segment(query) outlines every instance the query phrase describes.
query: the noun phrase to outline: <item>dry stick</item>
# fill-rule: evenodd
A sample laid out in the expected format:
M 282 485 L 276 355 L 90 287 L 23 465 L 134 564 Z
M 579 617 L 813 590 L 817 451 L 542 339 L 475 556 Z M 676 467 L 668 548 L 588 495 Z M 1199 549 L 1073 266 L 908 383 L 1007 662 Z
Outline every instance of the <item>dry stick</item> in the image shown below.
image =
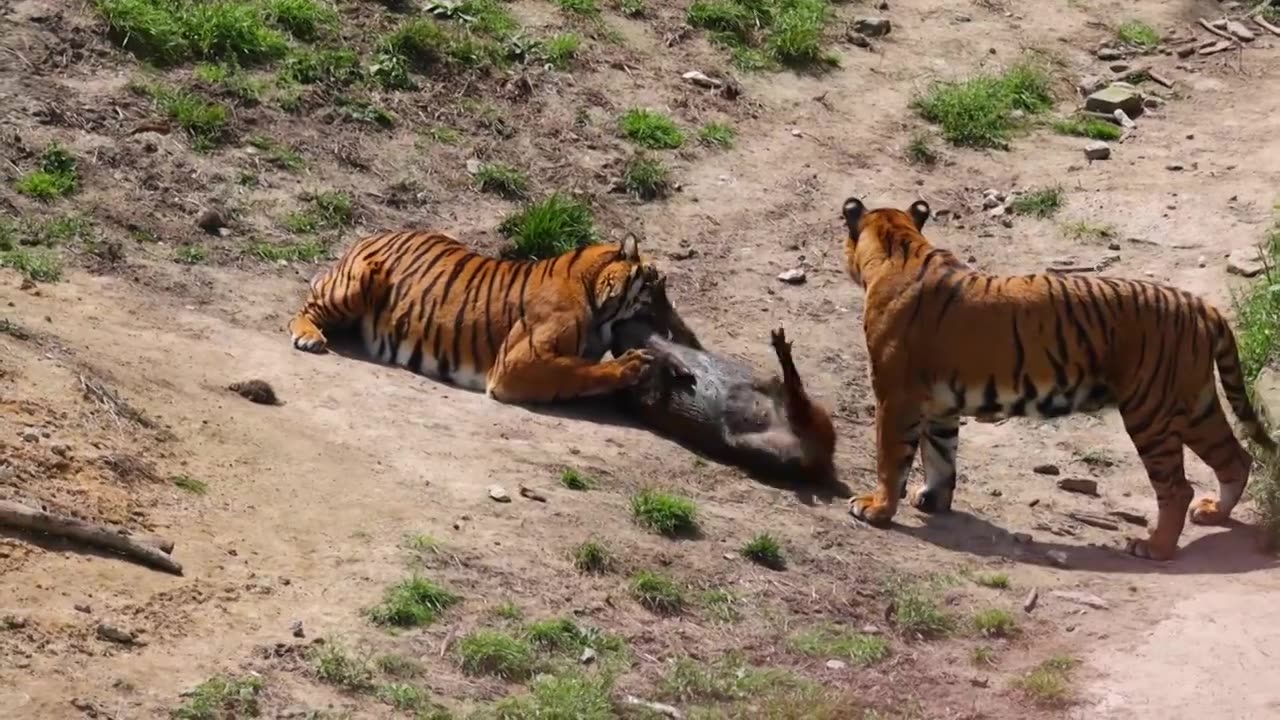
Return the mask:
M 132 537 L 125 535 L 119 530 L 108 526 L 89 523 L 70 517 L 49 513 L 23 504 L 0 500 L 0 525 L 29 531 L 40 532 L 68 539 L 76 540 L 95 547 L 114 550 L 150 566 L 178 575 L 183 575 L 182 565 L 157 548 L 143 543 Z
M 1225 39 L 1234 41 L 1236 38 L 1226 31 L 1215 28 L 1210 22 L 1203 18 L 1200 18 L 1198 22 L 1204 28 L 1213 34 L 1214 34 Z
M 1280 36 L 1280 27 L 1275 26 L 1259 15 L 1254 17 L 1253 16 L 1253 21 L 1258 25 L 1275 35 Z

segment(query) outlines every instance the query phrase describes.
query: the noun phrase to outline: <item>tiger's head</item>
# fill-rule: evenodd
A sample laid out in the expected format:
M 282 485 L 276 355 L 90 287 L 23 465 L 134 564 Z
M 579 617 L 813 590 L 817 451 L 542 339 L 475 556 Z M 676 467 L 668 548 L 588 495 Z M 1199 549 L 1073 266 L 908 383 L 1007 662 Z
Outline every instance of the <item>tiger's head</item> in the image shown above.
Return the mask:
M 655 287 L 660 294 L 664 274 L 639 253 L 638 240 L 634 235 L 629 234 L 617 244 L 592 246 L 587 252 L 595 255 L 595 262 L 587 263 L 591 269 L 583 279 L 592 316 L 592 331 L 586 354 L 589 358 L 602 353 L 612 345 L 614 325 L 633 317 L 648 314 L 655 305 Z
M 930 206 L 923 200 L 917 200 L 905 211 L 893 208 L 881 208 L 868 210 L 859 198 L 850 197 L 843 203 L 842 213 L 847 229 L 847 236 L 844 241 L 846 268 L 853 281 L 861 287 L 866 287 L 868 272 L 912 242 L 923 240 L 921 230 L 930 216 Z

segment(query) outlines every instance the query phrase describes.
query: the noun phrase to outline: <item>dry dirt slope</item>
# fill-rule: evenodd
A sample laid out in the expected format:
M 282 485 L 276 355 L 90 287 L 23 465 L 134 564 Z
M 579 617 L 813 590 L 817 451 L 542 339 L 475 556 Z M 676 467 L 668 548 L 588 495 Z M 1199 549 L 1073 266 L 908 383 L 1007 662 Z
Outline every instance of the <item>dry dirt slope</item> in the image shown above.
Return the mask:
M 1242 532 L 1189 531 L 1178 562 L 1151 567 L 1087 545 L 1116 545 L 1120 534 L 1071 523 L 1065 512 L 1123 509 L 1151 515 L 1150 492 L 1115 419 L 965 428 L 960 514 L 928 523 L 906 511 L 900 530 L 884 534 L 849 524 L 840 500 L 808 506 L 790 492 L 765 488 L 639 430 L 512 407 L 358 360 L 292 353 L 281 330 L 313 266 L 257 266 L 236 253 L 237 237 L 284 241 L 277 219 L 302 191 L 344 187 L 357 198 L 359 230 L 423 217 L 494 245 L 492 229 L 511 205 L 469 192 L 464 163 L 469 154 L 528 163 L 540 191 L 568 184 L 593 194 L 607 230 L 637 226 L 674 275 L 678 293 L 710 343 L 767 363 L 767 328 L 785 323 L 811 386 L 841 412 L 843 479 L 866 487 L 871 464 L 856 293 L 839 270 L 834 209 L 852 191 L 875 203 L 904 204 L 918 195 L 965 217 L 932 232 L 986 269 L 1025 272 L 1067 256 L 1086 263 L 1113 252 L 1100 243 L 1064 238 L 1060 224 L 1082 219 L 1115 225 L 1121 261 L 1108 272 L 1159 277 L 1227 302 L 1224 255 L 1261 237 L 1280 176 L 1277 52 L 1265 38 L 1241 55 L 1163 64 L 1179 91 L 1103 164 L 1083 165 L 1079 140 L 1039 133 L 1005 153 L 947 150 L 948 165 L 917 171 L 901 159 L 910 131 L 922 126 L 907 101 L 931 79 L 1009 63 L 1029 46 L 1061 57 L 1064 83 L 1102 67 L 1088 52 L 1127 17 L 1176 30 L 1217 5 L 1028 2 L 1024 5 L 893 2 L 894 32 L 871 53 L 837 42 L 845 67 L 820 77 L 744 76 L 745 96 L 736 103 L 692 92 L 678 80 L 684 69 L 724 67 L 724 55 L 695 37 L 668 50 L 663 40 L 680 24 L 680 7 L 644 23 L 605 14 L 624 42 L 590 41 L 587 64 L 536 83 L 530 124 L 506 142 L 478 135 L 457 147 L 415 150 L 413 129 L 387 135 L 247 110 L 239 121 L 279 135 L 308 156 L 307 176 L 264 170 L 257 190 L 235 184 L 249 157 L 242 144 L 195 156 L 177 136 L 127 135 L 147 112 L 123 86 L 136 69 L 101 37 L 92 14 L 26 2 L 8 7 L 4 131 L 32 150 L 57 137 L 84 157 L 82 193 L 51 209 L 7 193 L 7 210 L 42 219 L 75 209 L 92 217 L 104 237 L 128 242 L 126 267 L 26 290 L 5 270 L 4 313 L 24 331 L 0 336 L 6 495 L 174 537 L 187 573 L 181 580 L 26 537 L 6 537 L 0 553 L 4 706 L 19 717 L 163 717 L 183 692 L 215 673 L 262 672 L 267 715 L 308 708 L 375 718 L 393 713 L 385 702 L 325 686 L 287 646 L 264 657 L 261 647 L 335 637 L 357 648 L 418 658 L 429 670 L 412 682 L 461 705 L 480 705 L 520 687 L 460 672 L 445 647 L 479 626 L 505 626 L 492 610 L 511 600 L 531 619 L 570 613 L 625 638 L 635 656 L 618 689 L 652 697 L 675 658 L 691 653 L 704 662 L 735 648 L 759 666 L 788 668 L 892 713 L 918 717 L 1201 717 L 1266 717 L 1278 710 L 1245 667 L 1263 667 L 1280 622 L 1271 602 L 1280 580 Z M 944 608 L 963 620 L 984 607 L 1013 610 L 1023 630 L 1013 641 L 979 639 L 963 622 L 952 639 L 927 643 L 894 634 L 890 659 L 868 670 L 837 669 L 790 649 L 789 639 L 824 620 L 883 627 L 889 569 L 954 576 L 976 569 L 1008 573 L 1015 589 L 999 592 L 962 580 L 937 592 Z M 740 132 L 731 152 L 682 151 L 670 157 L 684 191 L 661 204 L 635 205 L 600 188 L 625 153 L 611 131 L 613 114 L 634 104 L 667 107 L 688 125 L 723 116 Z M 630 568 L 660 568 L 687 584 L 694 607 L 682 617 L 657 619 L 626 596 L 625 577 L 584 578 L 573 572 L 565 551 L 593 534 L 610 539 Z M 371 627 L 362 614 L 411 564 L 465 598 L 444 623 L 394 637 Z M 704 516 L 702 540 L 671 542 L 646 534 L 627 520 L 630 492 L 653 481 L 695 497 Z M 1055 220 L 1017 219 L 1010 229 L 977 213 L 983 188 L 1022 189 L 1060 183 L 1067 205 Z M 1011 681 L 1055 654 L 1085 661 L 1070 682 L 1076 705 L 1038 708 L 1010 688 Z M 103 382 L 164 426 L 122 425 L 81 397 L 80 377 Z M 782 539 L 792 561 L 785 574 L 755 569 L 733 553 L 762 526 Z M 1066 496 L 1029 468 L 1044 461 L 1101 479 L 1101 499 Z M 238 221 L 231 239 L 207 241 L 191 225 L 198 206 L 232 204 Z M 249 375 L 269 378 L 287 403 L 274 409 L 247 404 L 223 387 Z M 568 150 L 544 138 L 576 120 L 567 108 L 604 103 Z M 710 589 L 735 592 L 743 620 L 724 626 L 699 594 Z M 550 500 L 492 503 L 484 488 L 526 482 Z M 601 478 L 598 491 L 572 494 L 554 481 L 565 464 Z M 210 242 L 213 266 L 175 266 L 171 247 Z M 138 631 L 146 645 L 126 648 L 94 636 L 101 621 Z M 1107 600 L 1107 610 L 1087 609 L 1050 595 L 1050 589 L 1084 590 Z M 438 537 L 446 560 L 406 550 L 405 535 Z M 522 18 L 553 27 L 563 21 L 543 3 L 519 3 Z M 809 270 L 806 286 L 781 288 L 772 276 L 799 263 Z M 203 497 L 170 487 L 178 474 L 209 484 Z M 1028 618 L 1019 608 L 1028 587 L 1041 587 L 1041 606 Z M 132 240 L 130 222 L 162 237 L 159 247 Z M 387 202 L 406 178 L 416 182 L 408 204 Z M 973 665 L 975 648 L 993 646 L 996 665 Z M 1066 552 L 1068 569 L 1044 566 L 1047 550 Z M 1193 464 L 1193 480 L 1211 491 L 1209 473 Z M 307 640 L 290 636 L 293 621 L 302 620 Z M 868 9 L 840 6 L 842 20 Z

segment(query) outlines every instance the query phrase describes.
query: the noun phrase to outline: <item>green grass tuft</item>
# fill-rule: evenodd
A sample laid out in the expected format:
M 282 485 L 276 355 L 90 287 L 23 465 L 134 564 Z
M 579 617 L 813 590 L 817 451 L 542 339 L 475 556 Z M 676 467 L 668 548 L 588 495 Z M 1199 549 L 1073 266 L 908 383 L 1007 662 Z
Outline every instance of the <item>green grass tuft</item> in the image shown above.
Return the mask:
M 350 226 L 354 221 L 354 202 L 348 193 L 335 191 L 318 193 L 312 196 L 309 201 L 309 206 L 306 210 L 288 215 L 285 221 L 285 227 L 294 233 L 307 234 Z
M 76 158 L 65 148 L 56 141 L 46 146 L 39 158 L 38 169 L 25 174 L 18 179 L 15 185 L 18 192 L 40 200 L 51 200 L 70 195 L 78 189 L 79 181 Z
M 1114 141 L 1119 139 L 1123 133 L 1122 129 L 1113 123 L 1095 118 L 1085 117 L 1073 117 L 1052 122 L 1052 126 L 1055 131 L 1060 134 L 1106 141 Z
M 946 636 L 955 630 L 955 619 L 939 607 L 931 588 L 911 583 L 900 583 L 892 589 L 892 601 L 895 609 L 893 620 L 901 632 L 927 639 Z
M 204 246 L 192 244 L 178 246 L 175 250 L 175 260 L 181 264 L 194 265 L 204 263 L 208 258 L 208 252 Z
M 1048 73 L 1033 64 L 1019 64 L 999 75 L 978 75 L 960 82 L 936 82 L 925 94 L 913 100 L 913 106 L 924 119 L 941 126 L 944 138 L 955 145 L 977 147 L 1006 148 L 1012 132 L 1021 122 L 1015 118 L 1015 110 L 1030 115 L 1047 111 L 1053 104 Z
M 660 534 L 670 537 L 695 533 L 698 529 L 696 505 L 691 501 L 680 496 L 651 489 L 643 489 L 631 498 L 631 508 L 634 520 L 640 525 Z
M 575 569 L 584 574 L 602 574 L 612 571 L 616 563 L 613 553 L 603 544 L 594 540 L 589 540 L 578 546 L 573 553 L 573 560 Z
M 724 589 L 715 589 L 704 592 L 701 597 L 702 605 L 712 617 L 721 622 L 732 623 L 739 621 L 742 616 L 738 608 L 741 599 L 732 592 Z
M 528 259 L 542 259 L 554 257 L 581 247 L 596 243 L 598 238 L 591 209 L 584 203 L 570 196 L 557 192 L 542 201 L 527 205 L 503 220 L 498 231 L 511 241 L 511 245 L 503 254 L 508 257 Z
M 381 49 L 403 58 L 420 71 L 443 62 L 449 56 L 453 41 L 448 31 L 439 23 L 431 19 L 420 18 L 407 21 L 380 42 Z
M 304 33 L 308 22 L 316 26 L 336 22 L 336 13 L 330 8 L 301 0 L 269 0 L 265 3 L 242 0 L 219 0 L 215 2 L 183 2 L 176 0 L 98 0 L 95 4 L 107 23 L 109 35 L 124 48 L 159 65 L 173 65 L 192 58 L 243 65 L 273 60 L 283 56 L 289 50 L 286 38 L 274 25 L 292 31 L 293 27 Z
M 264 242 L 254 242 L 248 246 L 247 253 L 260 260 L 268 262 L 317 262 L 328 257 L 328 249 L 325 245 L 314 240 L 305 240 L 298 242 L 279 244 Z
M 833 625 L 822 625 L 802 632 L 792 638 L 791 645 L 796 651 L 812 656 L 846 660 L 858 666 L 865 667 L 877 664 L 887 658 L 890 652 L 889 641 L 880 635 L 868 634 L 850 631 Z
M 622 115 L 619 121 L 620 131 L 624 137 L 639 146 L 648 149 L 673 149 L 681 147 L 684 141 L 684 135 L 675 122 L 662 113 L 642 108 L 633 108 Z
M 557 34 L 541 43 L 538 54 L 543 61 L 558 69 L 563 70 L 569 67 L 581 48 L 581 39 L 578 35 L 571 33 Z
M 526 695 L 508 698 L 498 702 L 489 716 L 496 720 L 612 720 L 617 717 L 611 697 L 612 687 L 610 675 L 587 676 L 576 671 L 571 671 L 558 674 L 541 676 L 533 682 L 531 692 Z
M 914 165 L 932 166 L 938 163 L 939 158 L 938 154 L 931 145 L 929 137 L 925 132 L 915 132 L 911 137 L 906 147 L 905 152 L 908 161 Z
M 493 193 L 511 199 L 518 199 L 526 196 L 529 184 L 528 177 L 521 171 L 506 164 L 494 162 L 481 165 L 475 175 L 474 179 L 476 186 L 479 191 Z
M 646 15 L 648 11 L 645 0 L 618 0 L 617 5 L 618 11 L 625 16 L 635 18 L 642 17 Z
M 973 579 L 975 583 L 981 586 L 996 589 L 1008 589 L 1011 585 L 1009 576 L 1004 573 L 989 573 L 975 576 Z
M 1115 29 L 1116 37 L 1120 42 L 1145 52 L 1149 52 L 1157 48 L 1161 39 L 1160 34 L 1150 26 L 1140 21 L 1132 20 L 1123 23 Z
M 321 682 L 344 689 L 361 692 L 371 689 L 373 673 L 369 662 L 366 658 L 354 656 L 342 643 L 329 641 L 322 644 L 313 645 L 308 654 L 308 659 L 311 665 L 312 671 Z
M 56 252 L 43 248 L 33 248 L 17 247 L 9 250 L 0 250 L 0 267 L 16 270 L 28 279 L 37 282 L 55 282 L 61 279 L 63 266 L 60 258 Z
M 628 163 L 624 170 L 622 179 L 623 185 L 627 192 L 642 201 L 649 201 L 665 197 L 670 191 L 669 169 L 661 160 L 638 153 Z
M 420 675 L 423 671 L 422 665 L 416 659 L 394 654 L 384 654 L 374 659 L 373 664 L 382 673 L 389 676 L 404 679 L 410 678 Z
M 168 88 L 161 86 L 151 86 L 143 90 L 151 97 L 157 108 L 171 119 L 186 132 L 192 143 L 192 148 L 198 152 L 206 152 L 221 144 L 226 138 L 231 115 L 227 107 L 215 102 L 206 101 L 200 96 L 187 90 Z
M 446 590 L 433 582 L 417 576 L 413 576 L 394 585 L 387 590 L 381 603 L 368 610 L 369 617 L 376 624 L 385 626 L 412 627 L 431 624 L 442 612 L 461 601 L 460 597 Z
M 197 495 L 206 495 L 208 487 L 206 482 L 184 475 L 176 475 L 171 478 L 172 483 L 178 488 L 190 493 Z
M 505 679 L 518 681 L 526 679 L 532 675 L 535 657 L 533 650 L 528 642 L 500 631 L 481 629 L 468 634 L 459 641 L 457 651 L 460 666 L 465 673 L 472 675 L 491 675 Z
M 305 162 L 301 155 L 287 146 L 283 145 L 263 136 L 251 136 L 248 141 L 250 145 L 261 152 L 268 162 L 276 166 L 289 171 L 297 171 L 305 168 Z
M 632 575 L 629 586 L 632 597 L 641 605 L 652 612 L 664 615 L 673 615 L 682 612 L 685 602 L 682 592 L 672 580 L 656 572 L 641 570 Z
M 284 61 L 281 73 L 282 80 L 303 85 L 324 85 L 334 87 L 345 87 L 359 82 L 363 76 L 359 57 L 354 51 L 343 49 L 304 50 L 295 51 Z
M 336 30 L 339 24 L 339 17 L 336 9 L 322 0 L 265 0 L 266 18 L 278 28 L 301 40 L 312 41 Z
M 977 612 L 974 616 L 972 622 L 975 632 L 985 637 L 995 637 L 999 638 L 1010 637 L 1018 632 L 1017 622 L 1013 615 L 1006 610 L 995 608 L 991 608 Z
M 988 667 L 995 666 L 997 661 L 995 650 L 988 646 L 976 646 L 971 652 L 970 660 L 975 666 L 984 667 Z
M 780 543 L 772 536 L 766 533 L 760 533 L 747 542 L 741 550 L 741 554 L 746 558 L 758 564 L 771 569 L 780 570 L 785 569 L 786 561 Z
M 1018 196 L 1008 203 L 1008 207 L 1013 213 L 1044 219 L 1052 216 L 1057 213 L 1064 203 L 1064 194 L 1060 185 L 1026 192 Z
M 1085 220 L 1062 223 L 1060 228 L 1065 237 L 1078 241 L 1099 242 L 1116 237 L 1117 231 L 1114 226 L 1106 223 L 1097 223 Z M 1103 461 L 1111 460 L 1104 454 L 1100 454 L 1095 451 L 1082 455 L 1081 460 L 1089 464 L 1095 464 L 1090 458 Z M 1114 462 L 1103 462 L 1102 464 L 1114 464 Z
M 1034 703 L 1045 706 L 1057 706 L 1067 701 L 1070 696 L 1070 674 L 1077 663 L 1072 659 L 1065 657 L 1054 657 L 1033 668 L 1029 673 L 1015 681 L 1014 686 L 1022 690 Z
M 586 491 L 592 489 L 596 486 L 596 481 L 577 470 L 572 468 L 565 468 L 560 475 L 560 483 L 568 489 L 578 491 Z
M 736 132 L 731 125 L 721 122 L 712 122 L 703 126 L 699 132 L 699 140 L 706 145 L 728 149 L 733 146 L 736 140 Z
M 186 696 L 188 700 L 170 713 L 171 720 L 229 720 L 237 718 L 257 718 L 260 714 L 259 696 L 264 688 L 260 677 L 250 676 L 235 678 L 215 676 L 197 686 Z
M 801 68 L 824 64 L 837 64 L 835 58 L 823 50 L 823 32 L 832 11 L 827 0 L 789 0 L 778 3 L 778 10 L 774 16 L 765 47 L 774 60 L 788 66 Z
M 494 609 L 493 613 L 498 617 L 506 620 L 517 621 L 523 619 L 523 612 L 519 606 L 510 601 L 506 601 Z
M 596 0 L 554 0 L 555 4 L 565 12 L 576 15 L 590 17 L 594 17 L 600 15 L 600 10 Z

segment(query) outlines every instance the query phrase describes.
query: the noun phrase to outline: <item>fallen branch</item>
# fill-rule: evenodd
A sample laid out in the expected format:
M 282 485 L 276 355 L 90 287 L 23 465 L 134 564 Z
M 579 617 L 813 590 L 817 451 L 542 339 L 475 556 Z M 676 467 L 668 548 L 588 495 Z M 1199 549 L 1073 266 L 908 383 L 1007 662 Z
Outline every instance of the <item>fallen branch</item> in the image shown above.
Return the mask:
M 1225 39 L 1235 42 L 1236 38 L 1232 35 L 1224 30 L 1220 30 L 1216 28 L 1207 20 L 1201 17 L 1198 22 L 1204 28 L 1213 34 Z
M 1253 17 L 1253 20 L 1256 24 L 1275 35 L 1280 36 L 1280 28 L 1273 24 L 1272 24 L 1260 15 Z
M 49 513 L 23 504 L 0 500 L 0 525 L 35 532 L 40 532 L 67 539 L 76 540 L 94 547 L 116 551 L 150 566 L 178 575 L 183 575 L 182 566 L 155 546 L 146 544 L 133 537 L 123 534 L 122 530 L 102 525 L 97 525 L 66 516 Z
M 684 717 L 680 710 L 670 705 L 661 703 L 643 700 L 632 695 L 626 695 L 622 698 L 625 704 L 642 707 L 665 716 L 674 720 L 680 720 Z
M 1141 65 L 1116 74 L 1114 79 L 1119 80 L 1127 80 L 1140 81 L 1143 79 L 1149 79 L 1167 88 L 1173 88 L 1173 82 L 1153 69 L 1150 65 Z

